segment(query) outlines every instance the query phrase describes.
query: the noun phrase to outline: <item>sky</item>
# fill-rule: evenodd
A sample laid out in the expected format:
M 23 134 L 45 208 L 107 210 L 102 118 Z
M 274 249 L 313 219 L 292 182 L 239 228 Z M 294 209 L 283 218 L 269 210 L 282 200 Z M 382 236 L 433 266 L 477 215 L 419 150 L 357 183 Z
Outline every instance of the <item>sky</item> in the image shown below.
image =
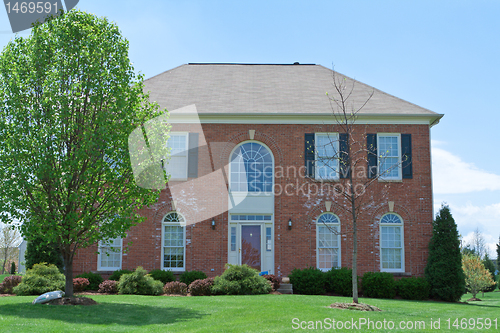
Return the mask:
M 434 202 L 435 213 L 445 201 L 449 206 L 465 242 L 469 241 L 473 231 L 478 228 L 488 244 L 490 257 L 496 257 L 495 245 L 500 240 L 500 156 L 497 152 L 499 141 L 500 106 L 495 96 L 499 96 L 500 86 L 500 1 L 489 0 L 393 1 L 335 1 L 189 1 L 151 0 L 147 1 L 107 0 L 80 0 L 77 8 L 105 17 L 116 23 L 130 43 L 129 54 L 136 70 L 148 78 L 183 64 L 197 62 L 260 63 L 313 63 L 325 66 L 395 96 L 444 115 L 440 122 L 431 129 Z M 14 37 L 5 10 L 0 9 L 0 49 Z M 28 30 L 19 34 L 27 37 Z

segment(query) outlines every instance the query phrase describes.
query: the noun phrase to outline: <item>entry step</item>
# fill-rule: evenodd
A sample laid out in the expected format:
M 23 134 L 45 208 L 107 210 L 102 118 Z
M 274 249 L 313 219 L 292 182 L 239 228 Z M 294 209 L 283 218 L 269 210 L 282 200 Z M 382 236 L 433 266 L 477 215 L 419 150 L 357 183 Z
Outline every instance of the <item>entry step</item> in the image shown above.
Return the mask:
M 280 286 L 277 291 L 283 294 L 293 294 L 293 289 L 292 284 L 288 283 L 281 283 Z

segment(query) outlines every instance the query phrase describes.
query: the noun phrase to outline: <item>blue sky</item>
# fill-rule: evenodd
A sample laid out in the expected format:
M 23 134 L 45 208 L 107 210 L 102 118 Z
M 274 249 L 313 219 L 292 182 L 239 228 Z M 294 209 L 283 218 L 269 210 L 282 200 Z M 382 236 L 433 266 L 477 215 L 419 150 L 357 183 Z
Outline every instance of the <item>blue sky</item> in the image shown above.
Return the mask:
M 461 233 L 467 240 L 473 230 L 479 228 L 491 248 L 490 255 L 496 256 L 493 248 L 500 234 L 500 158 L 498 154 L 500 111 L 496 97 L 500 89 L 500 19 L 500 1 L 383 1 L 191 1 L 111 1 L 81 0 L 77 8 L 107 17 L 118 24 L 123 34 L 130 42 L 130 56 L 137 71 L 142 72 L 147 78 L 188 62 L 300 63 L 321 64 L 391 94 L 436 112 L 446 114 L 440 123 L 432 128 L 434 193 L 435 211 L 444 200 L 449 204 Z M 6 11 L 0 10 L 0 47 L 4 47 L 12 37 Z

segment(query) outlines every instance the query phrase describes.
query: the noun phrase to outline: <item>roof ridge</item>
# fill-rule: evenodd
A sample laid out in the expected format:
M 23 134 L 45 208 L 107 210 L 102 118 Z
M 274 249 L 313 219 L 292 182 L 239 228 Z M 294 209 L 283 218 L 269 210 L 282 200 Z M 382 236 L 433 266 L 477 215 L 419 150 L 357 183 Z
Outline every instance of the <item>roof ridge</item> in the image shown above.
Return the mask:
M 260 66 L 258 65 L 275 66 L 295 66 L 299 65 L 314 66 L 312 65 L 317 66 L 317 64 L 314 64 L 310 63 L 304 64 L 296 62 L 296 63 L 289 64 L 281 63 L 282 64 L 276 63 L 188 63 L 188 65 L 249 65 L 256 66 L 254 65 Z

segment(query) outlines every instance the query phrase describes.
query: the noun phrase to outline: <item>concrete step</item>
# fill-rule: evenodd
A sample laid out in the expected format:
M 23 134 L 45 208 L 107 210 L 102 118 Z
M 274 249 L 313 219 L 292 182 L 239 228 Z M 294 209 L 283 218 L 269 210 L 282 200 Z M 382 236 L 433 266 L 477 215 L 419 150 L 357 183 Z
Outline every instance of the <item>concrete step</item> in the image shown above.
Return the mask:
M 281 283 L 280 286 L 277 291 L 283 294 L 293 294 L 293 289 L 292 284 L 288 283 Z

